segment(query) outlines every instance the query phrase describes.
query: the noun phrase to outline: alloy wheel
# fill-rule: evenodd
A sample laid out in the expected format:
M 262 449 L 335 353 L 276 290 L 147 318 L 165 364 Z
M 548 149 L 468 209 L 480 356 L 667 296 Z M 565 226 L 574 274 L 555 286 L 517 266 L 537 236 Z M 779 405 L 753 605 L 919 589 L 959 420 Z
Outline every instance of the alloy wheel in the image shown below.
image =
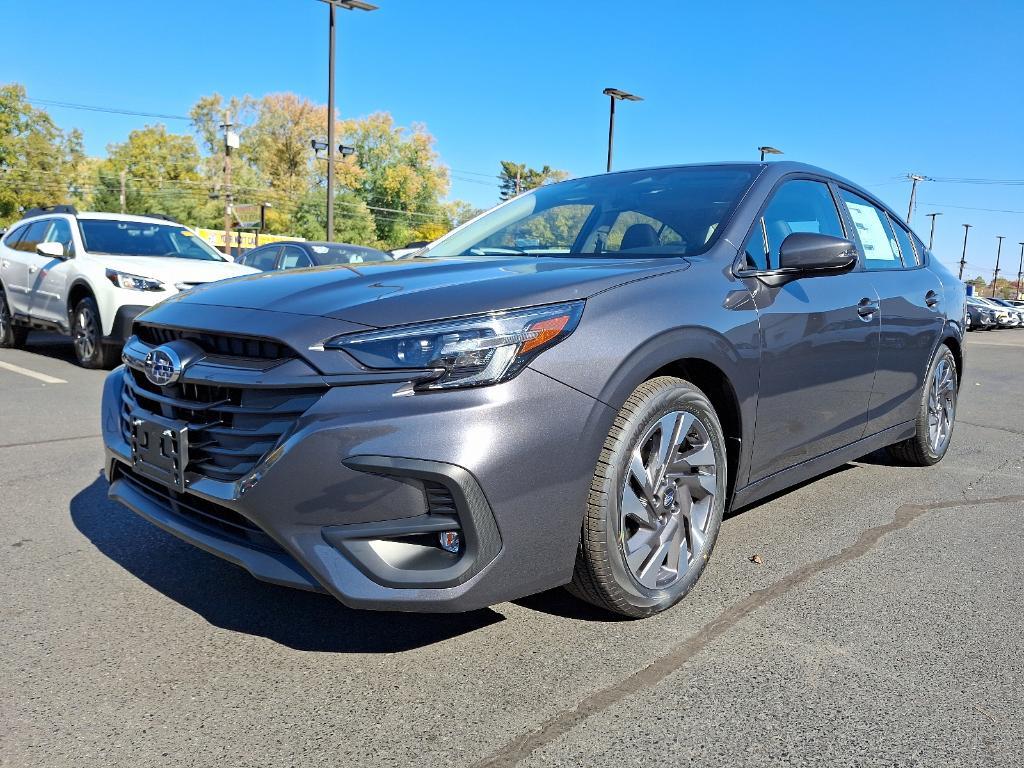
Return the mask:
M 955 416 L 956 398 L 956 380 L 954 368 L 948 357 L 941 357 L 935 367 L 929 387 L 928 401 L 929 446 L 935 455 L 941 455 L 949 441 Z
M 95 314 L 89 306 L 80 306 L 76 313 L 74 333 L 74 344 L 79 360 L 90 360 L 94 356 L 98 343 L 98 325 Z
M 648 589 L 663 589 L 674 585 L 704 555 L 708 545 L 707 536 L 718 483 L 717 462 L 709 430 L 699 417 L 687 411 L 676 411 L 666 415 L 650 426 L 632 453 L 620 500 L 619 539 L 628 569 L 635 580 Z
M 5 339 L 11 327 L 11 321 L 9 309 L 5 298 L 0 291 L 0 339 Z

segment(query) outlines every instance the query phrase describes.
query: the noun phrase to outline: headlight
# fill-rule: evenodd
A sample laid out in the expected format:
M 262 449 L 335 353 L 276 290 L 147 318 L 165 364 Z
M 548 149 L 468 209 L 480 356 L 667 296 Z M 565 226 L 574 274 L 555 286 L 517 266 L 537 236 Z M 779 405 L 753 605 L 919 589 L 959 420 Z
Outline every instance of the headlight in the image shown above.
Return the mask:
M 417 389 L 441 389 L 491 384 L 511 379 L 538 354 L 565 339 L 576 328 L 585 303 L 579 301 L 428 324 L 340 336 L 324 343 L 324 348 L 344 350 L 367 368 L 421 370 L 431 374 L 430 379 L 418 385 Z
M 143 291 L 160 291 L 164 290 L 164 286 L 160 281 L 140 276 L 108 269 L 106 272 L 106 276 L 114 286 L 124 289 Z

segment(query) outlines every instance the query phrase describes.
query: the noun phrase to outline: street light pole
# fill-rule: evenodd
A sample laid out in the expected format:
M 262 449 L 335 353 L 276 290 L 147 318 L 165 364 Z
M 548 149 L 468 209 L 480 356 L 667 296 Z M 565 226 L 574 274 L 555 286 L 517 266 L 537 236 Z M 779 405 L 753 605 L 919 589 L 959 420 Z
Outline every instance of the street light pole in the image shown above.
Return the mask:
M 934 238 L 936 217 L 943 214 L 934 212 L 926 215 L 931 218 L 930 235 L 928 249 L 930 252 L 933 248 Z
M 1021 248 L 1021 255 L 1019 264 L 1017 286 L 1017 298 L 1020 299 L 1021 293 L 1022 277 L 1024 277 L 1024 242 L 1020 242 Z
M 616 100 L 641 101 L 644 99 L 634 94 L 615 88 L 604 88 L 603 94 L 609 96 L 610 100 L 607 158 L 606 171 L 610 172 L 612 168 L 614 131 L 615 105 Z
M 968 232 L 972 225 L 968 224 L 964 224 L 963 226 L 965 230 L 964 235 L 962 258 L 960 262 L 959 277 L 958 279 L 962 281 L 966 262 L 966 249 L 968 236 Z
M 335 51 L 336 9 L 372 11 L 378 7 L 359 0 L 320 0 L 329 4 L 329 38 L 328 109 L 328 136 L 327 207 L 326 240 L 329 242 L 333 241 L 334 229 L 334 199 L 335 165 Z
M 991 297 L 995 298 L 996 292 L 996 287 L 999 270 L 1000 257 L 1001 253 L 1001 246 L 1004 236 L 997 236 L 998 243 L 997 252 L 997 258 L 994 273 L 991 293 Z
M 758 149 L 760 153 L 760 161 L 764 162 L 766 154 L 774 154 L 778 155 L 785 154 L 780 150 L 771 146 L 759 146 Z
M 915 174 L 911 174 L 907 177 L 912 181 L 912 187 L 909 204 L 907 218 L 906 220 L 909 225 L 911 218 L 915 203 L 917 183 L 926 179 L 926 177 Z

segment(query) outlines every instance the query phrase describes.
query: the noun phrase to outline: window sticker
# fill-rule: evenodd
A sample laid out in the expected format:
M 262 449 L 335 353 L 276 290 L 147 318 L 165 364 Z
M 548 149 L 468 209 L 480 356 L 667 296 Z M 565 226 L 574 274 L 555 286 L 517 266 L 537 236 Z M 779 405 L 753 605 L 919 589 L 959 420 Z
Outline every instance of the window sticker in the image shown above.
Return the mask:
M 865 253 L 865 259 L 879 261 L 894 261 L 898 258 L 890 243 L 889 237 L 876 209 L 871 205 L 846 202 L 852 219 L 858 231 Z

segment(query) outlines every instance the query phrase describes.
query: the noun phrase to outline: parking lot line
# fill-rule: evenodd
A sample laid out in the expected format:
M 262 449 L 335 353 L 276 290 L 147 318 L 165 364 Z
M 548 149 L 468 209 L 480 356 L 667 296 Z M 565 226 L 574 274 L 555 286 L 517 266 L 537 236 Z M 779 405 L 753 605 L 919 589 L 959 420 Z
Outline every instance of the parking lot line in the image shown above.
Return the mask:
M 0 361 L 0 368 L 32 378 L 36 379 L 44 383 L 51 384 L 67 384 L 65 380 L 5 362 Z

